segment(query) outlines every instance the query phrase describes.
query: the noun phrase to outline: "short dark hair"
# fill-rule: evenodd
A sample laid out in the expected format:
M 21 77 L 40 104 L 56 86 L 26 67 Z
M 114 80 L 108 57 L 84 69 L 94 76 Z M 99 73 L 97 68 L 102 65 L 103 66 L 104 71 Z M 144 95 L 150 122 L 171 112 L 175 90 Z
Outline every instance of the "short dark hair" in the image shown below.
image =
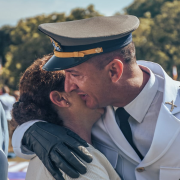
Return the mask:
M 104 67 L 112 61 L 117 58 L 121 59 L 124 63 L 128 63 L 131 64 L 135 62 L 136 62 L 135 47 L 134 42 L 131 42 L 131 43 L 124 47 L 120 49 L 107 53 L 90 58 L 87 62 L 88 63 L 92 63 L 97 67 L 100 69 L 104 69 Z
M 48 122 L 60 125 L 64 124 L 63 123 L 63 122 L 59 117 L 56 111 L 52 106 L 52 104 L 49 96 L 50 92 L 56 90 L 60 92 L 64 92 L 64 86 L 65 76 L 64 71 L 46 71 L 42 69 L 43 65 L 50 59 L 51 55 L 47 55 L 42 58 L 37 60 L 29 67 L 26 70 L 22 76 L 20 80 L 19 86 L 20 96 L 19 101 L 17 102 L 13 105 L 12 114 L 13 120 L 14 120 L 19 124 L 21 124 L 28 121 L 36 119 L 48 121 Z
M 3 85 L 2 90 L 3 95 L 4 93 L 8 93 L 9 95 L 10 90 L 8 86 L 4 86 Z

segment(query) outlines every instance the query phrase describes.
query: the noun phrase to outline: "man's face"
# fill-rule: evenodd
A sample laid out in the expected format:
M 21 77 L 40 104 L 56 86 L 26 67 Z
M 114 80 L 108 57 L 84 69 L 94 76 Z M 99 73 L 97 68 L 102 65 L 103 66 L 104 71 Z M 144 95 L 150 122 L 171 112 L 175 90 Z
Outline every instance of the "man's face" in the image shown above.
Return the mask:
M 75 67 L 65 70 L 66 75 L 65 82 L 65 91 L 67 92 L 76 91 L 80 96 L 86 103 L 87 107 L 91 108 L 95 108 L 104 107 L 108 105 L 108 101 L 109 87 L 111 81 L 107 71 L 106 69 L 101 70 L 97 68 L 91 63 L 87 63 L 85 62 Z

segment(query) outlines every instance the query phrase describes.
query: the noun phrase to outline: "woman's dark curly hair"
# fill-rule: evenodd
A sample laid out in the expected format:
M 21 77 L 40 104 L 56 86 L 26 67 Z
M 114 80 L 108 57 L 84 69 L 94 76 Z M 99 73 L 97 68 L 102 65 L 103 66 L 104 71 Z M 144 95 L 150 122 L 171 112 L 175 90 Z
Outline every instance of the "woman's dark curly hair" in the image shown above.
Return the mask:
M 42 68 L 45 63 L 50 59 L 51 55 L 46 55 L 48 56 L 44 56 L 42 59 L 38 59 L 29 67 L 28 67 L 22 76 L 19 84 L 20 98 L 18 102 L 17 102 L 13 105 L 12 114 L 13 120 L 15 120 L 19 125 L 23 123 L 28 121 L 37 119 L 40 120 L 44 120 L 55 124 L 62 125 L 62 120 L 59 118 L 57 113 L 52 106 L 52 102 L 50 100 L 49 95 L 51 91 L 56 90 L 62 92 L 64 91 L 64 84 L 65 76 L 64 71 L 44 71 Z

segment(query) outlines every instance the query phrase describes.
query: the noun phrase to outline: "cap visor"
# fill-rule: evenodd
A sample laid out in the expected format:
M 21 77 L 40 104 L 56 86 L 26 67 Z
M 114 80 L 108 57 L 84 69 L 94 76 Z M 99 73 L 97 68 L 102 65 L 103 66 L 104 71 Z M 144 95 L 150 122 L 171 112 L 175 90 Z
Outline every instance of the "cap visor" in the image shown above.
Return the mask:
M 43 67 L 44 70 L 49 71 L 55 71 L 67 69 L 78 65 L 87 60 L 87 58 L 62 58 L 56 57 L 54 54 Z

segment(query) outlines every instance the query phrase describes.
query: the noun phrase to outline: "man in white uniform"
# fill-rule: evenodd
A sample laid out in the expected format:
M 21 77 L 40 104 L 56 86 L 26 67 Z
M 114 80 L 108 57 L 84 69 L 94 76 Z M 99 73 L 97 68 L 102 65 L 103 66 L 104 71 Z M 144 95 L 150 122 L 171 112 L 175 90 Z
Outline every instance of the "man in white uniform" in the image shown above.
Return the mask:
M 161 66 L 155 63 L 143 61 L 136 62 L 135 49 L 132 39 L 131 32 L 139 26 L 139 21 L 135 16 L 121 15 L 112 17 L 98 17 L 84 20 L 68 22 L 46 24 L 40 25 L 39 29 L 44 33 L 51 37 L 55 48 L 53 56 L 43 68 L 48 71 L 65 69 L 66 74 L 65 87 L 65 92 L 76 91 L 86 103 L 89 108 L 103 107 L 107 106 L 106 116 L 98 121 L 94 127 L 92 133 L 94 146 L 102 152 L 108 159 L 119 175 L 124 180 L 136 180 L 180 179 L 180 158 L 179 154 L 180 144 L 180 94 L 179 89 L 180 83 L 172 80 L 164 71 Z M 22 125 L 17 129 L 14 135 L 14 149 L 21 157 L 30 158 L 35 155 L 26 155 L 31 153 L 27 148 L 39 155 L 48 170 L 50 169 L 50 163 L 45 163 L 45 158 L 49 157 L 49 162 L 53 162 L 57 167 L 66 170 L 67 165 L 65 161 L 70 157 L 63 150 L 59 155 L 65 159 L 62 163 L 58 163 L 57 159 L 53 159 L 53 149 L 60 147 L 58 143 L 53 145 L 47 144 L 51 147 L 46 154 L 41 155 L 41 149 L 36 148 L 37 144 L 41 144 L 48 135 L 43 133 L 37 137 L 33 136 L 34 128 L 33 121 Z M 21 147 L 21 141 L 23 135 L 22 144 L 28 148 Z M 71 161 L 75 161 L 75 155 Z M 56 174 L 56 172 L 51 170 L 50 172 Z

